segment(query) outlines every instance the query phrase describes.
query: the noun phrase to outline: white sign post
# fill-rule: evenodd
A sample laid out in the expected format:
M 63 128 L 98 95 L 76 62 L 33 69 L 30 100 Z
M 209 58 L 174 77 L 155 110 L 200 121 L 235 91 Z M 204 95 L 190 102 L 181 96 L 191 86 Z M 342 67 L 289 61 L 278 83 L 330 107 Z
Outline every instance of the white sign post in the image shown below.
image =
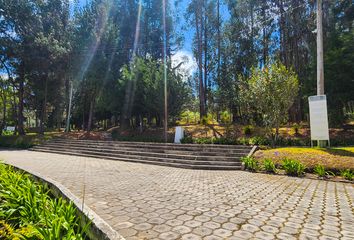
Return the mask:
M 182 127 L 178 126 L 177 128 L 176 126 L 175 137 L 174 143 L 181 143 L 181 140 L 184 136 L 184 129 Z
M 327 105 L 326 96 L 324 95 L 317 95 L 315 96 L 311 96 L 308 98 L 309 102 L 310 118 L 311 142 L 311 147 L 312 145 L 312 141 L 328 141 L 329 145 L 330 145 L 329 133 L 328 122 Z

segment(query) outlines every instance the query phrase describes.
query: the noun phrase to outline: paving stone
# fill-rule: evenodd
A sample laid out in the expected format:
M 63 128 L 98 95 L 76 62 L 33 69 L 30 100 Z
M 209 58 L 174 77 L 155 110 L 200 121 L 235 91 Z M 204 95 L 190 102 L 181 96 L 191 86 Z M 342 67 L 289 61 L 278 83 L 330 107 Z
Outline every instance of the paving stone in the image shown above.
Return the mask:
M 192 229 L 186 226 L 177 226 L 172 229 L 175 233 L 176 232 L 180 234 L 184 234 L 189 233 L 193 230 Z
M 253 234 L 247 231 L 241 230 L 237 230 L 239 231 L 235 231 L 233 234 L 233 238 L 234 237 L 237 239 L 249 239 L 253 237 Z
M 260 230 L 258 226 L 253 225 L 249 224 L 244 224 L 246 225 L 242 225 L 241 229 L 242 229 L 249 232 L 253 233 L 256 232 Z
M 192 232 L 197 235 L 202 237 L 207 236 L 211 234 L 212 234 L 212 230 L 209 228 L 203 226 L 199 226 L 199 227 L 194 228 Z
M 268 175 L 238 171 L 222 171 L 192 170 L 82 157 L 27 151 L 5 151 L 0 151 L 0 159 L 30 172 L 35 172 L 60 183 L 80 199 L 83 197 L 83 188 L 85 184 L 85 203 L 126 239 L 227 239 L 294 239 L 354 239 L 354 215 L 353 211 L 354 185 L 343 183 L 294 178 L 284 176 Z
M 273 226 L 267 225 L 263 226 L 262 225 L 261 229 L 266 232 L 273 234 L 277 234 L 279 231 L 279 229 Z
M 272 234 L 267 232 L 261 231 L 255 233 L 255 237 L 258 239 L 268 240 L 269 239 L 275 239 L 275 236 Z
M 203 238 L 195 234 L 186 234 L 184 235 L 183 235 L 181 239 L 184 240 L 200 240 Z
M 216 236 L 210 235 L 212 236 L 207 236 L 202 239 L 204 240 L 223 240 L 223 238 Z M 228 240 L 233 240 L 230 238 L 228 238 Z
M 187 221 L 183 224 L 186 226 L 194 228 L 200 226 L 202 223 L 198 221 L 192 220 L 188 221 Z
M 214 230 L 213 234 L 223 238 L 225 239 L 230 236 L 232 235 L 232 231 L 225 229 L 219 228 L 221 229 L 218 229 Z
M 203 226 L 207 227 L 211 229 L 215 229 L 220 228 L 221 224 L 211 221 L 209 222 L 203 223 Z
M 229 222 L 225 223 L 222 225 L 222 228 L 232 231 L 234 231 L 239 229 L 239 226 L 236 224 Z

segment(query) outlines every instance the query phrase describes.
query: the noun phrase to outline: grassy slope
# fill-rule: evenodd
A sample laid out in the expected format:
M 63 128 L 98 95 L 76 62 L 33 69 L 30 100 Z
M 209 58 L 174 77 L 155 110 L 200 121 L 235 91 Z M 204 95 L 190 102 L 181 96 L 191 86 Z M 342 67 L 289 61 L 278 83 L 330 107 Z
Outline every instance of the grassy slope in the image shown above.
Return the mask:
M 338 170 L 347 169 L 354 169 L 354 147 L 343 147 L 327 149 L 313 148 L 288 147 L 286 148 L 280 148 L 268 150 L 263 150 L 256 152 L 255 157 L 260 160 L 267 158 L 271 158 L 277 163 L 281 163 L 284 158 L 289 158 L 301 161 L 303 163 L 309 168 L 312 168 L 319 164 L 323 165 L 328 169 Z
M 40 135 L 36 133 L 28 133 L 27 135 L 23 136 L 14 135 L 6 136 L 0 136 L 0 147 L 19 148 L 28 148 L 41 143 L 42 142 L 50 139 L 61 134 L 62 133 L 54 132 L 47 132 L 43 135 Z

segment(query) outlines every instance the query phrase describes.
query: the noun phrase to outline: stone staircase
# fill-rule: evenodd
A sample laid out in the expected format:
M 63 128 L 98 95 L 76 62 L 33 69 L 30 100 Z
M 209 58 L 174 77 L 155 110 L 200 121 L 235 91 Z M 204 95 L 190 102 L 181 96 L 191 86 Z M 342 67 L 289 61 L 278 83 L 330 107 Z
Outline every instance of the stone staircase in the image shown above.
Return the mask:
M 144 163 L 184 168 L 199 169 L 228 170 L 239 170 L 242 168 L 241 157 L 248 155 L 253 148 L 251 146 L 221 145 L 212 145 L 157 143 L 129 142 L 115 141 L 80 140 L 57 138 L 49 141 L 41 145 L 36 146 L 31 149 L 33 151 L 45 152 L 99 158 L 113 160 Z

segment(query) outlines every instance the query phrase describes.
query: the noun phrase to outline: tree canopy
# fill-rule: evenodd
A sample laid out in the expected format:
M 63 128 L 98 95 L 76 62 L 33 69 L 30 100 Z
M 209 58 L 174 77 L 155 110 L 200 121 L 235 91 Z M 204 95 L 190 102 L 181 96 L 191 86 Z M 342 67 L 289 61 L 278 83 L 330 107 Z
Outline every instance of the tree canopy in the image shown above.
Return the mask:
M 18 134 L 25 134 L 25 130 L 32 127 L 43 133 L 47 129 L 64 127 L 69 110 L 71 87 L 73 91 L 71 122 L 77 128 L 88 130 L 100 126 L 106 127 L 120 125 L 130 127 L 145 125 L 161 126 L 163 121 L 163 58 L 165 53 L 167 58 L 169 123 L 175 122 L 182 110 L 199 111 L 201 119 L 209 113 L 218 114 L 218 120 L 225 111 L 231 112 L 234 122 L 248 123 L 254 116 L 254 112 L 243 109 L 241 85 L 251 86 L 255 75 L 263 73 L 270 62 L 278 62 L 278 66 L 285 75 L 290 72 L 298 75 L 299 89 L 287 114 L 289 122 L 307 121 L 307 97 L 316 93 L 316 44 L 315 3 L 311 0 L 239 0 L 198 0 L 188 1 L 187 6 L 180 1 L 166 1 L 166 51 L 164 53 L 163 5 L 161 0 L 91 0 L 83 4 L 78 1 L 62 0 L 30 0 L 16 1 L 0 0 L 0 128 L 15 124 Z M 354 57 L 354 8 L 352 0 L 323 0 L 325 88 L 328 100 L 331 127 L 342 124 L 353 114 L 354 98 L 353 63 Z M 187 76 L 182 70 L 183 62 L 173 64 L 174 56 L 189 48 L 198 67 Z M 188 47 L 188 38 L 192 38 Z

